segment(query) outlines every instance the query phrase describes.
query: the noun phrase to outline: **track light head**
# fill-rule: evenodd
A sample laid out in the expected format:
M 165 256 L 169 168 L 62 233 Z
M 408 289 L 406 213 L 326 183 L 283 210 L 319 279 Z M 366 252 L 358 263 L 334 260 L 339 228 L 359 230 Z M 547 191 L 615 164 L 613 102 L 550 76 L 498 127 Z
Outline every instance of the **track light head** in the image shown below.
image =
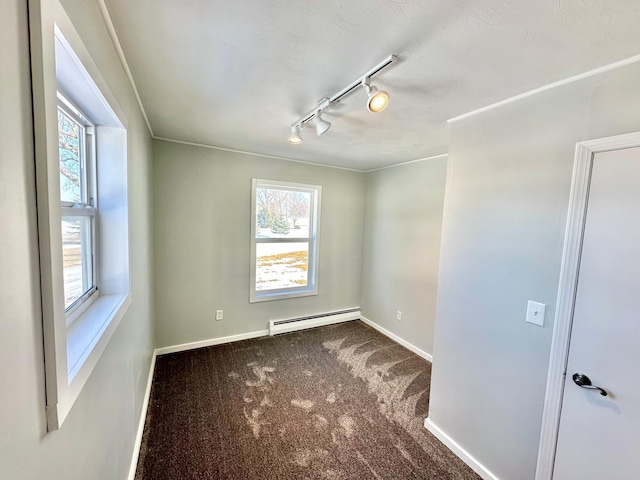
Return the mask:
M 371 87 L 371 92 L 368 99 L 367 107 L 370 112 L 377 113 L 385 109 L 389 102 L 389 94 L 385 91 L 378 91 L 375 87 Z
M 291 144 L 298 144 L 302 143 L 303 140 L 300 134 L 300 127 L 298 126 L 292 126 L 291 129 L 291 133 L 289 137 L 288 142 Z
M 316 128 L 316 132 L 318 136 L 322 135 L 331 127 L 331 123 L 322 119 L 320 115 L 321 115 L 321 111 L 319 109 L 311 121 L 311 122 Z
M 390 99 L 389 94 L 385 91 L 378 90 L 375 86 L 371 86 L 369 83 L 369 78 L 365 77 L 362 82 L 368 97 L 367 105 L 367 109 L 372 113 L 376 113 L 380 112 L 386 108 L 388 104 Z

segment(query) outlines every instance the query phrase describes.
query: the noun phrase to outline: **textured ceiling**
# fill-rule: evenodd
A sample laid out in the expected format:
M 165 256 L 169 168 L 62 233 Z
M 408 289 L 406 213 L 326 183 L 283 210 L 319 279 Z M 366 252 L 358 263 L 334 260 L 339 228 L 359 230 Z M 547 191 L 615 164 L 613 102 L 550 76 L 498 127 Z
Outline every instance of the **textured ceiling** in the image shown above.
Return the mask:
M 155 136 L 281 157 L 365 170 L 448 152 L 448 131 L 446 120 L 515 95 L 639 54 L 640 50 L 640 2 L 636 0 L 515 0 L 270 0 L 105 0 Z M 294 146 L 287 143 L 291 123 L 313 108 L 320 98 L 334 94 L 390 54 L 396 54 L 400 59 L 375 77 L 372 83 L 391 94 L 391 103 L 383 113 L 373 114 L 366 111 L 364 90 L 358 89 L 322 116 L 334 124 L 322 138 L 309 128 L 303 131 L 304 143 Z

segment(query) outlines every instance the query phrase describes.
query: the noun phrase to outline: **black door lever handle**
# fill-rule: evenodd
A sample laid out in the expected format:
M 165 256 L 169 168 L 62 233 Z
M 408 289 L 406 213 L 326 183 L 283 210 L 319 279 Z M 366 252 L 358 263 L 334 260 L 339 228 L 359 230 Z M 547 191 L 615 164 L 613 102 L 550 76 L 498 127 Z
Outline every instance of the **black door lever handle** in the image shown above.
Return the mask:
M 609 394 L 605 390 L 600 387 L 592 385 L 591 381 L 589 377 L 583 374 L 579 373 L 574 373 L 572 377 L 575 384 L 582 388 L 590 389 L 599 391 L 600 395 L 606 396 Z

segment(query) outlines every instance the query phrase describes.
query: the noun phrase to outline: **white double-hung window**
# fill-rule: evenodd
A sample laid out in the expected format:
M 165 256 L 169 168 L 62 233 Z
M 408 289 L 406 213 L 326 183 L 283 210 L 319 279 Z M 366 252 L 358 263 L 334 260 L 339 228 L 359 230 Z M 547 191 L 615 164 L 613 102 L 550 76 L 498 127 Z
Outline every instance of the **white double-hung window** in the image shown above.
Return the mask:
M 73 319 L 73 312 L 79 312 L 81 306 L 92 299 L 97 290 L 97 254 L 96 239 L 97 209 L 94 125 L 84 114 L 62 95 L 58 92 L 58 139 L 60 183 L 61 224 L 62 240 L 65 311 L 69 324 Z
M 252 189 L 251 238 L 251 271 L 250 302 L 256 302 L 312 295 L 316 295 L 318 290 L 318 252 L 321 186 L 260 179 L 253 179 Z
M 127 118 L 63 7 L 57 0 L 30 0 L 30 35 L 34 121 L 36 189 L 40 280 L 45 370 L 47 427 L 49 431 L 60 428 L 98 363 L 131 303 L 129 264 L 128 169 Z

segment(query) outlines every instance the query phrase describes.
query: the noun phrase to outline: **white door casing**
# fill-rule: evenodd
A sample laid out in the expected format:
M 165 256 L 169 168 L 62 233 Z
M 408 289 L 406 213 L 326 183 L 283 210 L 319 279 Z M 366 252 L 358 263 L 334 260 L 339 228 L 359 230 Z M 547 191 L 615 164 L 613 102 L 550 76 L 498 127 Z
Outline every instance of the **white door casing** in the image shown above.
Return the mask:
M 593 160 L 587 214 L 585 224 L 564 391 L 553 475 L 554 480 L 597 479 L 636 480 L 640 474 L 640 389 L 637 355 L 640 344 L 640 332 L 636 302 L 640 288 L 639 262 L 640 256 L 640 146 L 636 148 L 597 153 Z M 602 392 L 576 385 L 571 376 L 577 373 L 586 374 L 594 384 L 603 388 Z
M 536 480 L 550 480 L 553 474 L 561 415 L 561 410 L 565 384 L 565 373 L 569 356 L 569 349 L 574 301 L 576 293 L 582 241 L 585 230 L 585 221 L 593 161 L 596 154 L 615 150 L 628 149 L 640 146 L 640 133 L 629 134 L 582 142 L 577 145 L 574 168 L 558 295 L 547 385 L 536 476 Z M 574 385 L 571 379 L 572 371 L 567 371 L 568 381 L 567 388 L 576 389 L 570 393 L 582 395 L 591 394 L 592 406 L 603 398 L 609 402 L 613 399 L 602 397 L 596 392 L 588 392 Z M 598 383 L 592 374 L 593 384 Z M 596 358 L 601 356 L 595 351 Z M 607 440 L 600 438 L 599 443 Z

